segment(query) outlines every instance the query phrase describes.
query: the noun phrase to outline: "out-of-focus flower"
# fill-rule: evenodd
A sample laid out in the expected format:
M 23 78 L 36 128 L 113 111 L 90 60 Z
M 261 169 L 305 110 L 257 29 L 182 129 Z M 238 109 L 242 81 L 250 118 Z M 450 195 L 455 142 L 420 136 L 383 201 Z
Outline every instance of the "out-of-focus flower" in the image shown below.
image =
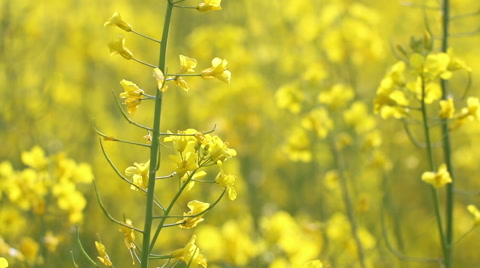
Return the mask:
M 437 188 L 443 187 L 444 185 L 452 182 L 452 180 L 445 164 L 441 164 L 443 165 L 440 165 L 437 172 L 424 172 L 422 175 L 421 179 L 425 182 L 430 184 Z
M 5 258 L 1 257 L 0 258 L 0 268 L 7 268 L 8 266 L 8 262 Z
M 190 211 L 183 214 L 185 217 L 181 220 L 176 223 L 181 223 L 180 227 L 182 228 L 189 229 L 196 227 L 198 223 L 204 221 L 203 217 L 204 213 L 201 213 L 207 210 L 210 206 L 210 203 L 206 203 L 196 200 L 192 200 L 194 201 L 190 201 L 187 205 L 189 209 L 190 207 Z M 193 216 L 193 215 L 197 215 L 198 216 Z
M 197 8 L 198 11 L 202 12 L 218 10 L 221 10 L 221 0 L 205 0 L 204 2 L 199 4 Z
M 473 215 L 474 219 L 474 226 L 476 226 L 480 225 L 480 212 L 476 206 L 472 204 L 471 204 L 467 206 L 467 210 Z
M 104 26 L 116 26 L 128 32 L 131 31 L 132 31 L 132 26 L 123 20 L 118 12 L 115 12 L 112 16 L 108 21 L 104 23 Z
M 216 78 L 224 82 L 229 83 L 230 83 L 231 77 L 231 73 L 227 68 L 228 61 L 224 59 L 223 60 L 217 57 L 212 60 L 212 67 L 206 69 L 201 72 L 201 74 L 202 78 L 207 79 L 212 79 Z
M 110 50 L 110 52 L 112 56 L 118 54 L 119 54 L 123 57 L 128 60 L 133 59 L 133 54 L 125 45 L 125 39 L 123 35 L 118 35 L 114 40 L 108 43 L 108 46 Z

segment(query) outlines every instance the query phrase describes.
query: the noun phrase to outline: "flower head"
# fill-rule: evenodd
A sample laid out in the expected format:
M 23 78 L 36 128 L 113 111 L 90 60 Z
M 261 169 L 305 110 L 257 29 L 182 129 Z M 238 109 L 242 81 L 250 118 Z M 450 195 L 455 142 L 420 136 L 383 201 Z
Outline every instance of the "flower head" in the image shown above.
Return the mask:
M 225 174 L 222 167 L 222 162 L 220 161 L 217 163 L 220 167 L 220 171 L 217 176 L 215 180 L 217 184 L 218 185 L 226 190 L 229 198 L 232 201 L 236 199 L 237 195 L 237 193 L 234 187 L 235 181 L 236 181 L 236 177 L 234 175 L 230 174 Z
M 130 189 L 137 191 L 138 191 L 138 188 L 134 186 L 137 186 L 146 189 L 148 186 L 148 182 L 149 178 L 148 177 L 150 160 L 145 163 L 139 163 L 135 162 L 133 166 L 126 168 L 125 173 L 128 176 L 132 176 L 133 182 L 134 185 L 131 185 Z
M 132 26 L 126 22 L 122 20 L 122 19 L 119 13 L 117 12 L 116 11 L 108 21 L 104 23 L 104 26 L 116 26 L 128 32 L 131 31 L 132 31 Z
M 221 10 L 221 0 L 205 0 L 204 2 L 199 4 L 197 8 L 198 11 L 202 12 L 218 10 Z
M 153 71 L 153 77 L 156 79 L 157 83 L 157 88 L 162 92 L 166 92 L 168 88 L 169 87 L 165 85 L 165 77 L 162 71 L 158 68 L 154 68 Z
M 104 245 L 101 243 L 97 241 L 95 241 L 95 245 L 98 252 L 100 256 L 97 256 L 97 257 L 100 261 L 102 263 L 106 266 L 111 266 L 113 265 L 107 253 L 106 254 L 106 249 Z
M 452 98 L 448 98 L 448 99 L 439 101 L 440 109 L 440 117 L 443 119 L 449 119 L 453 118 L 455 111 L 454 103 Z
M 123 57 L 128 60 L 133 59 L 133 53 L 126 47 L 125 46 L 125 39 L 122 35 L 118 35 L 114 40 L 108 43 L 108 46 L 110 50 L 110 52 L 112 56 L 118 54 L 119 54 Z
M 444 186 L 444 185 L 452 182 L 452 180 L 445 164 L 441 164 L 437 172 L 424 172 L 422 175 L 421 179 L 425 182 L 431 184 L 436 188 L 439 188 Z
M 210 203 L 206 203 L 196 200 L 194 200 L 189 202 L 187 206 L 190 210 L 190 211 L 183 214 L 186 217 L 176 223 L 183 223 L 179 226 L 182 228 L 189 229 L 196 227 L 198 223 L 204 221 L 203 217 L 204 213 L 203 212 L 207 210 L 210 206 Z
M 189 267 L 193 268 L 197 268 L 199 265 L 205 268 L 207 267 L 207 261 L 204 256 L 200 254 L 200 250 L 196 244 L 195 246 L 196 235 L 193 235 L 189 242 L 187 244 L 184 248 L 173 251 L 171 254 L 173 258 L 179 259 L 183 261 L 187 264 L 189 264 Z
M 124 80 L 123 79 L 120 83 L 125 91 L 120 94 L 120 98 L 124 98 L 126 99 L 124 103 L 127 107 L 127 109 L 128 113 L 133 115 L 140 104 L 141 104 L 142 98 L 144 91 L 137 86 L 137 85 L 130 81 Z
M 212 60 L 212 67 L 206 69 L 201 72 L 201 74 L 202 78 L 207 79 L 212 79 L 216 78 L 224 82 L 229 83 L 230 83 L 231 77 L 231 73 L 227 68 L 228 61 L 224 59 L 223 60 L 217 57 Z

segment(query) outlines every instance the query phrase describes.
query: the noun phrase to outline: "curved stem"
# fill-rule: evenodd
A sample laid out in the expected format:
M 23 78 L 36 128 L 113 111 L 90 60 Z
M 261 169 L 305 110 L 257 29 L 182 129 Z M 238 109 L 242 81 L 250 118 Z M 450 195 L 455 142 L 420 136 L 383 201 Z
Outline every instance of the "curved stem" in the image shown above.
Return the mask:
M 145 218 L 142 249 L 143 249 L 141 259 L 141 268 L 149 268 L 149 261 L 150 253 L 155 241 L 150 241 L 152 228 L 153 216 L 155 184 L 156 171 L 157 171 L 160 165 L 160 133 L 163 92 L 160 90 L 156 90 L 155 109 L 153 122 L 152 139 L 150 154 L 150 162 L 149 179 L 145 210 Z M 160 49 L 159 68 L 162 72 L 166 73 L 166 59 L 169 30 L 173 8 L 173 4 L 169 1 L 168 1 L 166 9 L 163 32 L 161 42 Z

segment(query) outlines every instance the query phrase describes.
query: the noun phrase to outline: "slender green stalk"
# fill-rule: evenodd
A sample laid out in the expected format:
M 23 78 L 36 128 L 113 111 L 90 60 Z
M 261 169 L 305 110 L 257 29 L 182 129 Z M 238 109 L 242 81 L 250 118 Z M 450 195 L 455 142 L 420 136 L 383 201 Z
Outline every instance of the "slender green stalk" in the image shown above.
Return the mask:
M 159 90 L 156 90 L 155 106 L 155 110 L 153 122 L 152 139 L 150 154 L 150 164 L 148 188 L 146 200 L 145 219 L 143 235 L 142 253 L 141 260 L 141 268 L 149 268 L 149 263 L 150 251 L 153 246 L 150 241 L 152 228 L 153 216 L 155 184 L 156 171 L 157 171 L 160 165 L 160 136 L 161 116 L 162 108 L 163 92 Z M 158 68 L 164 73 L 166 73 L 166 55 L 171 18 L 173 9 L 173 4 L 169 1 L 167 1 L 163 32 L 160 47 L 160 55 Z
M 425 102 L 425 96 L 426 96 L 424 79 L 422 77 L 421 91 L 422 89 L 421 111 L 422 115 L 424 132 L 425 136 L 426 147 L 427 156 L 430 170 L 436 170 L 434 161 L 430 129 L 428 122 L 427 105 Z M 431 189 L 434 201 L 434 207 L 437 223 L 437 227 L 439 231 L 442 247 L 444 254 L 445 258 L 447 254 L 447 244 L 445 235 L 444 230 L 443 222 L 440 207 L 440 202 L 437 190 L 431 185 Z
M 344 165 L 340 155 L 340 153 L 336 145 L 336 141 L 333 134 L 331 134 L 330 145 L 335 164 L 338 171 L 339 179 L 347 215 L 348 218 L 351 225 L 351 231 L 356 245 L 359 258 L 360 266 L 363 268 L 367 268 L 365 261 L 365 255 L 362 243 L 358 234 L 358 227 L 356 219 L 354 214 L 354 210 L 348 188 L 347 180 L 344 174 Z
M 452 179 L 452 182 L 446 186 L 446 206 L 445 210 L 446 220 L 446 241 L 445 264 L 445 268 L 451 268 L 453 264 L 452 262 L 453 256 L 453 246 L 454 242 L 453 231 L 454 219 L 453 215 L 455 195 L 454 188 L 455 190 L 455 183 L 454 174 L 451 156 L 451 145 L 448 120 L 443 118 L 441 128 L 443 140 L 443 145 L 444 161 Z M 442 52 L 446 52 L 448 48 L 449 29 L 450 17 L 450 0 L 443 0 L 442 7 L 442 43 L 441 48 Z M 447 81 L 442 79 L 440 83 L 442 92 L 442 99 L 445 100 L 448 98 L 448 86 Z

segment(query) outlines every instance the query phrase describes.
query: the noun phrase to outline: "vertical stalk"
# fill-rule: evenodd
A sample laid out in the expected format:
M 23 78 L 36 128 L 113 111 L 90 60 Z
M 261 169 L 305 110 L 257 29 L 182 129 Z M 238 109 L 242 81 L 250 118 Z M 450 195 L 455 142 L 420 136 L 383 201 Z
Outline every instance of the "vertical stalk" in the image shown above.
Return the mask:
M 354 214 L 354 210 L 350 194 L 349 195 L 347 180 L 344 173 L 344 165 L 339 151 L 337 147 L 335 138 L 332 132 L 330 142 L 332 154 L 334 159 L 335 165 L 337 167 L 342 194 L 344 201 L 346 209 L 347 216 L 351 225 L 351 231 L 356 245 L 359 258 L 360 267 L 366 268 L 364 249 L 358 234 L 358 227 L 356 219 Z
M 154 117 L 153 122 L 152 141 L 150 153 L 150 164 L 148 188 L 145 207 L 146 207 L 145 214 L 145 218 L 142 247 L 141 266 L 143 268 L 148 268 L 151 245 L 151 236 L 153 216 L 153 210 L 156 172 L 160 166 L 160 137 L 161 115 L 162 108 L 163 92 L 157 89 L 156 92 Z M 160 48 L 159 68 L 164 74 L 166 71 L 166 57 L 167 47 L 171 17 L 173 9 L 173 5 L 171 1 L 167 1 L 167 5 L 163 31 Z
M 451 157 L 451 144 L 449 132 L 449 125 L 447 119 L 442 119 L 441 129 L 443 140 L 443 145 L 444 160 L 453 182 L 446 186 L 446 209 L 445 213 L 446 217 L 446 243 L 447 249 L 445 253 L 445 267 L 448 268 L 452 267 L 453 245 L 453 227 L 454 221 L 453 217 L 454 201 L 455 197 L 454 194 L 455 182 Z M 442 7 L 442 41 L 441 48 L 442 52 L 446 52 L 448 48 L 450 5 L 450 0 L 443 0 Z M 442 79 L 440 82 L 442 93 L 442 99 L 445 100 L 448 98 L 448 88 L 447 81 Z
M 421 85 L 422 95 L 421 104 L 421 108 L 425 138 L 427 149 L 427 156 L 429 163 L 429 167 L 432 171 L 436 170 L 434 162 L 433 154 L 432 145 L 429 126 L 428 121 L 427 109 L 425 101 L 425 85 L 424 80 L 425 79 L 421 78 Z M 446 258 L 448 250 L 444 230 L 443 222 L 440 207 L 440 202 L 437 190 L 432 186 L 431 187 L 432 193 L 434 201 L 434 208 L 436 216 L 437 228 L 438 228 L 444 256 Z

